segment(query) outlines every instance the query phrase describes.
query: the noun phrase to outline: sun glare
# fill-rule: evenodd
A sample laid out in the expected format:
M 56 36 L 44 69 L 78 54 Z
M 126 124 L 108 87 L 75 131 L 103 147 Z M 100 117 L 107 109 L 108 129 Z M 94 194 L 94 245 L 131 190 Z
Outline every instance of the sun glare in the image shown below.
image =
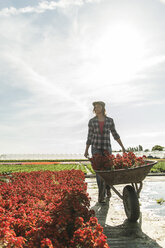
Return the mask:
M 99 69 L 102 74 L 106 78 L 110 79 L 116 82 L 120 82 L 131 79 L 141 67 L 142 62 L 144 58 L 145 53 L 145 49 L 144 42 L 142 35 L 132 26 L 120 23 L 115 25 L 104 32 L 102 36 L 97 43 L 96 47 L 94 47 L 96 59 L 99 61 Z

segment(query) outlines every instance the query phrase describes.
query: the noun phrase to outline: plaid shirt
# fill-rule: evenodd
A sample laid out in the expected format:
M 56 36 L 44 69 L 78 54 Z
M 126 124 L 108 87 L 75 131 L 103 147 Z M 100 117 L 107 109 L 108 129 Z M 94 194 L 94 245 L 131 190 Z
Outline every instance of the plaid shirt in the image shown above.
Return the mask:
M 114 122 L 112 118 L 106 116 L 105 119 L 103 130 L 103 134 L 101 135 L 99 124 L 97 117 L 95 117 L 89 120 L 88 127 L 88 136 L 86 144 L 91 145 L 96 148 L 99 149 L 108 150 L 111 148 L 110 137 L 110 132 L 111 132 L 115 140 L 118 140 L 120 137 L 115 128 L 115 126 Z

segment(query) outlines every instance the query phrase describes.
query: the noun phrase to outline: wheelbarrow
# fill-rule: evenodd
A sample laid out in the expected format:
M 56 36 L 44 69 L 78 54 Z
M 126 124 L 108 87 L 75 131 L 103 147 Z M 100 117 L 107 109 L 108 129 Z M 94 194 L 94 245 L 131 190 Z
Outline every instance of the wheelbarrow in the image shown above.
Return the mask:
M 95 172 L 103 178 L 106 184 L 110 186 L 113 191 L 123 200 L 124 209 L 127 217 L 131 222 L 135 222 L 139 219 L 140 213 L 140 209 L 139 202 L 138 198 L 140 198 L 140 193 L 142 189 L 143 185 L 142 181 L 143 181 L 149 172 L 153 165 L 154 165 L 158 162 L 156 161 L 145 161 L 145 164 L 138 167 L 108 171 L 95 170 Z M 123 194 L 120 193 L 114 186 L 114 185 L 118 185 L 120 184 L 128 184 L 130 185 L 126 185 L 123 189 Z

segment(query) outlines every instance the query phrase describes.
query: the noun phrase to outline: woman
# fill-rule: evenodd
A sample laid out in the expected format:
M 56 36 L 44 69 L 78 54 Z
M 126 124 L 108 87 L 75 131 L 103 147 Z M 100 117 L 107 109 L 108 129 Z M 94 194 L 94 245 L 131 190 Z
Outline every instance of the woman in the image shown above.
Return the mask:
M 125 150 L 125 149 L 120 138 L 120 137 L 115 128 L 114 122 L 112 118 L 106 116 L 105 107 L 105 103 L 101 101 L 96 101 L 98 102 L 93 102 L 94 109 L 93 110 L 96 115 L 95 117 L 89 120 L 88 127 L 88 136 L 86 144 L 86 147 L 84 155 L 85 157 L 89 157 L 88 151 L 91 144 L 91 149 L 92 155 L 97 154 L 99 154 L 104 155 L 104 151 L 108 151 L 111 155 L 112 152 L 110 138 L 110 133 L 112 133 L 113 137 L 118 143 L 121 147 L 124 154 Z M 96 172 L 96 178 L 98 186 L 99 193 L 98 196 L 98 200 L 101 204 L 105 202 L 105 196 L 107 190 L 107 197 L 111 197 L 110 188 L 108 185 L 106 186 L 104 181 Z

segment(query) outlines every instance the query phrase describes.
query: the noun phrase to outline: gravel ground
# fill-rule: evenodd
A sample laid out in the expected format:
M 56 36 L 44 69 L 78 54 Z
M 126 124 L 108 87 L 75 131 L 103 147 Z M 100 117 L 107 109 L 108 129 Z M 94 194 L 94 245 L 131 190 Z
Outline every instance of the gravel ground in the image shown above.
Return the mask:
M 162 206 L 158 206 L 159 209 L 155 208 L 151 209 L 150 202 L 152 202 L 152 194 L 153 190 L 149 188 L 150 182 L 152 186 L 157 182 L 162 182 L 161 185 L 165 186 L 165 176 L 157 177 L 153 177 L 147 177 L 143 182 L 143 187 L 141 193 L 142 197 L 140 197 L 140 206 L 141 212 L 139 220 L 135 223 L 132 223 L 127 220 L 124 209 L 122 200 L 112 191 L 112 197 L 103 204 L 99 204 L 97 201 L 97 196 L 98 192 L 95 178 L 86 178 L 86 182 L 88 183 L 88 192 L 91 198 L 91 208 L 94 209 L 99 222 L 104 228 L 104 233 L 107 237 L 108 243 L 111 248 L 161 248 L 159 247 L 165 248 L 165 212 L 162 213 L 160 208 L 164 207 L 162 203 Z M 124 185 L 119 185 L 115 188 L 120 192 L 122 192 Z M 155 200 L 155 205 L 157 208 L 157 204 Z M 147 202 L 150 204 L 148 208 Z M 148 191 L 151 190 L 151 192 Z

